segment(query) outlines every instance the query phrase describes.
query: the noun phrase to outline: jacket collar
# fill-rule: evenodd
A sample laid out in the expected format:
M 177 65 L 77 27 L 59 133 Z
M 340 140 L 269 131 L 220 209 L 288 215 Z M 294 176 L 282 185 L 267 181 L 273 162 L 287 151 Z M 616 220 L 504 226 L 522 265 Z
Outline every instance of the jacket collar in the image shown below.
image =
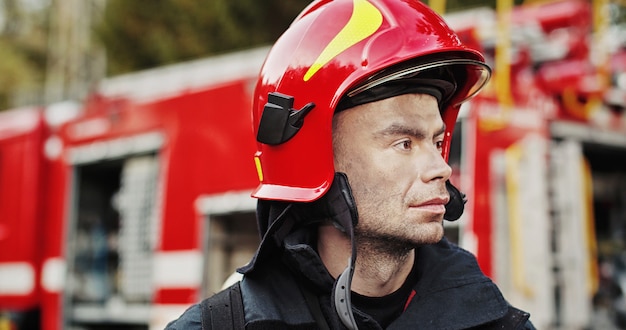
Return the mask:
M 508 304 L 494 283 L 482 273 L 473 255 L 443 239 L 440 243 L 420 247 L 416 252 L 416 260 L 420 272 L 419 279 L 414 288 L 416 294 L 405 311 L 390 327 L 400 329 L 410 327 L 417 320 L 428 320 L 427 324 L 420 325 L 420 327 L 436 329 L 473 327 L 502 317 L 507 313 Z M 349 187 L 345 178 L 336 179 L 331 188 L 319 201 L 306 204 L 260 201 L 257 209 L 260 230 L 263 234 L 263 240 L 253 260 L 239 271 L 249 275 L 269 258 L 281 256 L 293 273 L 302 278 L 306 279 L 320 292 L 332 292 L 334 280 L 326 270 L 313 246 L 316 239 L 311 228 L 321 221 L 331 219 L 341 229 L 351 232 L 352 226 L 356 224 L 356 208 L 351 204 L 352 199 L 346 197 Z M 355 316 L 363 314 L 356 312 Z
M 394 329 L 404 329 L 410 324 L 414 324 L 414 320 L 426 320 L 425 324 L 420 324 L 420 328 L 433 329 L 470 328 L 502 318 L 508 311 L 508 304 L 495 284 L 481 272 L 475 258 L 468 252 L 450 243 L 445 239 L 435 245 L 421 247 L 417 252 L 417 261 L 421 274 L 420 279 L 414 287 L 416 294 L 405 311 L 389 328 Z
M 415 326 L 415 320 L 426 321 L 420 324 L 420 329 L 447 329 L 470 328 L 502 318 L 508 312 L 509 306 L 496 285 L 481 272 L 475 258 L 468 252 L 450 243 L 444 238 L 440 243 L 420 247 L 416 252 L 416 258 L 419 280 L 414 286 L 415 294 L 404 313 L 387 328 L 390 329 L 407 329 Z M 332 289 L 333 280 L 314 250 L 306 241 L 311 238 L 296 232 L 288 238 L 284 255 L 293 272 L 308 280 L 318 291 L 327 292 Z M 371 320 L 357 320 L 358 324 L 371 323 Z M 362 314 L 357 312 L 355 318 Z

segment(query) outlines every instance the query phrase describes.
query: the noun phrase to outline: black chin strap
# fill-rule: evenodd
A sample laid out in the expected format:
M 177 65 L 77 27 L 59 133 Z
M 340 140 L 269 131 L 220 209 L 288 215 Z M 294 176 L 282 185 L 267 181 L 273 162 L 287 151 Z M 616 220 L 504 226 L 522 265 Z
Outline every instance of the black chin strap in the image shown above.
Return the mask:
M 358 216 L 356 207 L 346 175 L 342 173 L 336 173 L 335 178 L 334 186 L 338 188 L 343 200 L 349 211 L 350 217 L 343 216 L 334 219 L 338 228 L 344 232 L 349 236 L 351 243 L 351 255 L 346 268 L 337 280 L 333 289 L 333 293 L 335 309 L 342 323 L 349 329 L 354 330 L 358 329 L 352 312 L 351 295 L 351 285 L 354 272 L 354 268 L 356 260 L 356 244 L 354 238 L 354 227 L 358 221 Z
M 350 330 L 358 330 L 352 311 L 351 294 L 351 286 L 356 259 L 356 244 L 354 238 L 354 227 L 358 221 L 358 216 L 356 207 L 346 175 L 342 173 L 336 173 L 334 186 L 338 188 L 344 201 L 348 207 L 351 217 L 350 221 L 344 217 L 339 217 L 335 218 L 340 230 L 344 231 L 350 237 L 351 243 L 351 255 L 346 268 L 337 280 L 333 289 L 333 293 L 335 309 L 342 323 Z M 467 201 L 466 195 L 462 193 L 447 180 L 446 187 L 450 195 L 450 200 L 446 207 L 444 218 L 449 221 L 454 221 L 459 219 L 464 210 L 464 205 Z

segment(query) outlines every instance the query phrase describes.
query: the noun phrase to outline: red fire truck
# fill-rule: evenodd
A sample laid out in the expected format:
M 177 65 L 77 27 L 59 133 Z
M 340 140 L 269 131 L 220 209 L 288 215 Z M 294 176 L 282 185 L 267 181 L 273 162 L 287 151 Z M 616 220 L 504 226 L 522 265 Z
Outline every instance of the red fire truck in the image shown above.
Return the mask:
M 236 267 L 246 264 L 259 242 L 254 217 L 255 201 L 249 195 L 258 182 L 252 157 L 255 149 L 251 126 L 251 99 L 257 73 L 268 49 L 260 48 L 105 79 L 83 104 L 64 103 L 0 113 L 0 330 L 17 328 L 68 329 L 161 329 L 193 303 L 217 290 Z M 464 40 L 483 50 L 495 71 L 488 89 L 463 107 L 450 159 L 455 172 L 453 180 L 470 197 L 462 220 L 446 224 L 446 235 L 477 255 L 481 268 L 497 282 L 511 302 L 531 312 L 534 324 L 541 329 L 602 328 L 601 322 L 618 326 L 626 312 L 619 289 L 626 290 L 626 114 L 626 41 L 595 15 L 603 6 L 575 0 L 564 0 L 506 10 L 481 9 L 445 15 Z M 595 44 L 608 39 L 606 48 Z
M 30 322 L 40 322 L 43 329 L 99 329 L 111 327 L 131 329 L 161 328 L 199 298 L 217 290 L 233 269 L 244 264 L 254 251 L 259 240 L 254 219 L 255 202 L 249 195 L 258 182 L 252 156 L 255 150 L 250 111 L 254 84 L 267 48 L 261 48 L 105 79 L 85 103 L 73 108 L 71 119 L 58 104 L 44 109 L 21 109 L 0 113 L 0 312 L 0 329 L 30 328 Z M 45 116 L 61 118 L 63 125 L 54 124 Z
M 51 105 L 45 109 L 39 108 L 23 108 L 0 112 L 0 329 L 13 329 L 14 324 L 26 329 L 37 328 L 45 306 L 46 313 L 60 311 L 61 299 L 46 299 L 46 291 L 59 291 L 64 283 L 47 275 L 63 273 L 62 251 L 65 245 L 61 234 L 64 230 L 65 184 L 63 175 L 63 166 L 59 158 L 62 149 L 60 139 L 54 135 L 57 129 L 65 122 L 78 116 L 78 105 L 69 102 Z
M 464 117 L 459 120 L 458 184 L 470 197 L 463 220 L 459 221 L 459 243 L 476 254 L 483 270 L 496 281 L 513 304 L 529 311 L 536 326 L 541 329 L 608 329 L 625 327 L 626 307 L 622 290 L 626 289 L 626 236 L 626 113 L 626 45 L 623 26 L 610 26 L 607 16 L 608 2 L 564 0 L 513 8 L 500 7 L 495 11 L 483 9 L 450 15 L 449 21 L 467 41 L 482 49 L 491 59 L 495 73 L 489 89 L 467 104 Z

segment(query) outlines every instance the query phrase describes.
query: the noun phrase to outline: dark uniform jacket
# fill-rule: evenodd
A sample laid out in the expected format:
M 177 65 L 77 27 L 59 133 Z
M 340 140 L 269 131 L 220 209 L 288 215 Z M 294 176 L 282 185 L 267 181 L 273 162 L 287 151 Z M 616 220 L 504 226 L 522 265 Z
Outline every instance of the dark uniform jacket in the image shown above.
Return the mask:
M 474 257 L 469 253 L 443 239 L 439 244 L 420 247 L 415 257 L 420 271 L 419 278 L 414 287 L 415 294 L 404 312 L 386 328 L 388 329 L 534 329 L 528 320 L 529 314 L 511 307 L 503 297 L 496 285 L 480 271 Z M 334 282 L 309 244 L 303 244 L 287 245 L 282 256 L 277 256 L 242 280 L 241 285 L 246 329 L 320 329 L 306 301 L 304 290 L 308 290 L 317 296 L 323 314 L 331 329 L 344 329 L 331 305 L 331 290 Z M 193 306 L 167 328 L 171 330 L 182 329 L 202 329 L 200 304 Z M 354 314 L 359 329 L 382 329 L 369 315 L 355 309 Z
M 267 205 L 260 201 L 257 213 L 260 231 L 265 235 L 260 247 L 251 263 L 240 270 L 245 274 L 240 284 L 245 329 L 345 329 L 333 305 L 332 293 L 335 282 L 324 266 L 315 249 L 317 223 L 323 218 L 335 219 L 335 223 L 345 227 L 356 220 L 354 208 L 343 201 L 342 192 L 346 189 L 333 189 L 316 205 L 296 206 L 277 203 Z M 473 255 L 444 239 L 437 244 L 422 246 L 416 249 L 414 269 L 417 273 L 412 295 L 400 316 L 388 325 L 386 329 L 534 329 L 529 319 L 529 314 L 510 306 L 494 283 L 482 273 Z M 198 304 L 191 307 L 178 319 L 168 325 L 167 330 L 202 329 L 202 305 Z M 353 307 L 353 313 L 358 329 L 383 329 L 372 317 Z

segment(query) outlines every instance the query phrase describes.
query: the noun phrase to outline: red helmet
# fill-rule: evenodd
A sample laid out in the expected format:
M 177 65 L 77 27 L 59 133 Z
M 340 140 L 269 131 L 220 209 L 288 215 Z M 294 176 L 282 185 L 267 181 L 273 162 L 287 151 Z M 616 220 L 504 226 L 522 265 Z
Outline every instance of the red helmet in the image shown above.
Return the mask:
M 309 202 L 321 197 L 329 188 L 334 177 L 331 125 L 335 110 L 399 94 L 386 95 L 379 89 L 402 80 L 403 85 L 433 86 L 443 94 L 439 99 L 443 118 L 447 128 L 444 140 L 444 156 L 447 160 L 451 135 L 461 103 L 478 92 L 489 79 L 490 70 L 480 53 L 464 46 L 456 35 L 438 15 L 418 0 L 318 0 L 309 5 L 296 19 L 270 50 L 260 73 L 255 92 L 253 110 L 253 123 L 258 142 L 255 158 L 260 184 L 252 195 L 258 199 Z

